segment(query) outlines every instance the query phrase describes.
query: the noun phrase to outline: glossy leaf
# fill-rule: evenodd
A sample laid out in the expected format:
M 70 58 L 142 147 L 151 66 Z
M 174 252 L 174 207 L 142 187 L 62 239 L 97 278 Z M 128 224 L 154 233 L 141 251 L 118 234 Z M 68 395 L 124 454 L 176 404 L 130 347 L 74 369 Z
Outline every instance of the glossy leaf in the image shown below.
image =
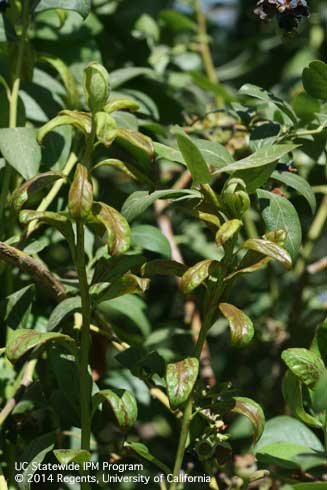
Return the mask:
M 297 469 L 299 468 L 303 471 L 310 470 L 308 469 L 325 465 L 326 457 L 323 452 L 318 452 L 309 447 L 292 443 L 290 438 L 290 441 L 274 443 L 261 448 L 257 453 L 257 457 L 259 461 L 268 464 L 273 464 L 286 469 Z
M 315 412 L 320 413 L 318 412 L 323 412 L 327 410 L 327 370 L 325 369 L 321 374 L 314 388 L 312 396 L 312 404 Z
M 269 257 L 280 262 L 280 263 L 289 270 L 292 266 L 292 260 L 290 256 L 286 250 L 275 243 L 269 240 L 258 238 L 252 238 L 245 241 L 242 247 Z
M 106 112 L 111 113 L 117 111 L 126 110 L 133 111 L 131 112 L 137 111 L 140 109 L 140 105 L 135 101 L 131 99 L 125 98 L 123 99 L 116 99 L 111 101 L 107 104 L 105 106 L 103 109 Z
M 327 64 L 320 60 L 316 60 L 310 63 L 309 67 L 304 68 L 302 76 L 302 79 L 305 90 L 313 97 L 320 99 L 327 100 Z
M 171 469 L 166 465 L 157 459 L 144 444 L 136 442 L 126 442 L 125 441 L 124 446 L 133 450 L 136 454 L 140 456 L 147 461 L 151 463 L 161 470 L 162 471 L 167 474 L 171 474 Z
M 64 174 L 60 172 L 49 171 L 38 175 L 29 180 L 15 190 L 12 197 L 12 203 L 14 208 L 17 213 L 24 205 L 33 194 L 38 192 L 42 189 L 52 184 L 59 179 L 66 178 Z
M 181 129 L 177 129 L 175 132 L 179 148 L 182 154 L 187 166 L 192 174 L 193 180 L 195 184 L 207 184 L 210 180 L 210 174 L 205 160 L 200 151 L 190 137 Z
M 74 127 L 80 131 L 85 135 L 90 134 L 91 130 L 91 118 L 89 113 L 83 112 L 73 111 L 67 110 L 63 110 L 54 118 L 49 121 L 45 124 L 38 130 L 37 139 L 40 144 L 47 134 L 52 131 L 56 128 L 61 126 L 70 125 Z
M 135 423 L 137 419 L 137 404 L 134 395 L 130 392 L 126 390 L 121 397 L 119 394 L 110 389 L 97 392 L 93 397 L 93 414 L 98 406 L 103 403 L 108 403 L 111 408 L 120 428 L 126 430 L 132 427 Z
M 101 110 L 105 105 L 109 97 L 110 93 L 110 86 L 109 75 L 107 71 L 104 66 L 96 62 L 91 62 L 85 67 L 83 77 L 83 83 L 84 95 L 88 105 L 92 112 L 94 113 Z
M 158 253 L 162 255 L 167 258 L 170 258 L 171 252 L 170 244 L 168 240 L 162 233 L 159 229 L 150 225 L 137 225 L 132 228 L 131 233 L 131 242 L 134 247 L 139 247 L 144 250 L 147 250 Z
M 33 178 L 37 173 L 39 169 L 41 160 L 41 150 L 36 140 L 36 131 L 32 128 L 19 127 L 17 128 L 4 128 L 0 129 L 0 150 L 2 155 L 11 167 L 12 167 L 26 180 Z
M 196 264 L 190 268 L 183 274 L 181 282 L 181 287 L 184 293 L 187 294 L 191 292 L 203 283 L 209 276 L 212 269 L 217 263 L 216 261 L 208 259 L 201 261 Z
M 271 176 L 272 179 L 277 180 L 296 190 L 300 194 L 306 199 L 310 206 L 312 213 L 314 213 L 316 208 L 316 200 L 315 195 L 309 183 L 302 177 L 293 173 L 287 172 L 282 172 L 274 171 Z
M 34 348 L 44 346 L 48 343 L 53 342 L 57 342 L 69 344 L 75 341 L 72 338 L 63 334 L 54 332 L 50 333 L 39 332 L 27 329 L 16 329 L 11 335 L 6 347 L 6 357 L 14 364 L 29 351 Z
M 269 201 L 269 205 L 263 209 L 262 215 L 268 232 L 278 229 L 282 229 L 286 231 L 287 235 L 283 246 L 291 256 L 293 263 L 297 256 L 302 242 L 302 234 L 301 223 L 297 212 L 292 203 L 283 197 L 282 197 L 270 192 L 262 190 L 258 190 L 257 194 L 260 199 L 264 199 Z
M 244 312 L 240 310 L 236 307 L 230 304 L 226 303 L 220 303 L 219 308 L 224 317 L 228 320 L 231 332 L 231 340 L 233 345 L 239 347 L 244 347 L 250 343 L 254 335 L 254 329 L 253 324 L 251 320 Z
M 148 137 L 137 131 L 121 128 L 117 130 L 117 142 L 136 158 L 136 160 L 142 164 L 142 168 L 147 168 L 152 161 L 154 157 L 154 150 L 152 140 Z
M 52 331 L 58 328 L 62 322 L 66 319 L 67 316 L 71 315 L 77 311 L 80 311 L 81 307 L 81 301 L 80 297 L 69 298 L 65 299 L 58 304 L 54 309 L 51 314 L 48 321 L 47 328 L 48 331 Z
M 223 245 L 237 234 L 239 230 L 242 225 L 242 221 L 241 221 L 237 219 L 233 219 L 228 221 L 227 221 L 221 226 L 217 232 L 215 239 L 216 242 L 218 246 L 222 246 Z
M 94 284 L 90 289 L 90 293 L 93 297 L 93 299 L 96 303 L 100 303 L 120 296 L 128 294 L 143 293 L 148 288 L 149 284 L 149 280 L 140 278 L 132 274 L 126 274 L 120 278 L 115 279 L 111 284 L 106 283 Z
M 304 348 L 291 348 L 283 351 L 281 356 L 283 360 L 288 367 L 292 372 L 296 376 L 305 384 L 310 387 L 312 387 L 316 384 L 324 370 L 324 365 L 322 360 L 320 356 L 314 352 Z
M 166 375 L 166 380 L 168 395 L 171 407 L 174 409 L 185 403 L 192 391 L 198 377 L 199 365 L 198 359 L 194 358 L 187 358 L 176 363 L 167 364 Z
M 175 200 L 179 198 L 201 198 L 202 194 L 198 191 L 191 189 L 180 190 L 166 189 L 168 190 L 156 191 L 150 194 L 146 191 L 137 191 L 130 195 L 123 205 L 122 209 L 122 213 L 129 222 L 133 221 L 137 216 L 141 214 L 149 207 L 158 199 L 171 199 Z
M 98 139 L 102 144 L 108 148 L 112 145 L 117 135 L 117 125 L 115 119 L 110 115 L 105 112 L 101 111 L 96 113 L 95 117 L 96 127 L 96 135 Z
M 107 240 L 109 253 L 112 255 L 120 255 L 125 253 L 129 249 L 131 238 L 129 226 L 124 216 L 115 209 L 102 202 L 93 202 L 92 215 L 88 215 L 88 224 L 93 225 L 100 225 L 100 235 L 107 231 Z
M 264 430 L 265 422 L 265 418 L 264 413 L 260 405 L 253 400 L 248 398 L 240 397 L 234 397 L 235 405 L 232 409 L 232 412 L 237 413 L 246 417 L 249 419 L 254 429 L 253 437 L 255 443 L 260 439 Z
M 289 406 L 291 410 L 293 415 L 306 424 L 313 427 L 318 428 L 322 427 L 320 421 L 308 413 L 304 410 L 302 394 L 302 387 L 300 381 L 291 371 L 287 371 L 284 377 L 282 386 L 283 394 L 285 400 Z
M 69 209 L 71 217 L 77 220 L 84 219 L 87 217 L 91 210 L 93 202 L 93 192 L 91 180 L 89 174 L 87 167 L 81 164 L 78 164 L 75 173 L 74 178 L 69 191 L 68 204 Z
M 291 144 L 283 144 L 279 145 L 266 145 L 262 147 L 256 152 L 249 156 L 236 162 L 229 164 L 223 168 L 219 169 L 214 172 L 215 175 L 224 172 L 230 173 L 241 170 L 256 168 L 271 164 L 273 162 L 277 161 L 292 151 L 297 148 L 297 145 Z

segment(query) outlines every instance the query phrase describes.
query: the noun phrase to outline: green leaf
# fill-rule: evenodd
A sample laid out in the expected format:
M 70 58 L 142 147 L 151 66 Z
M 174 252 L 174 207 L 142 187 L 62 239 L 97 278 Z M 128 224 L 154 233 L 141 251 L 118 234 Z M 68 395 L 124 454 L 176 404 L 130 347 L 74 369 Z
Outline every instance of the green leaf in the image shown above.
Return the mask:
M 36 131 L 32 128 L 18 127 L 20 128 L 6 128 L 0 129 L 0 151 L 7 162 L 26 180 L 30 179 L 35 176 L 38 172 L 41 160 L 41 150 L 36 140 Z
M 50 315 L 47 327 L 47 331 L 53 331 L 65 320 L 67 316 L 71 315 L 77 311 L 80 311 L 81 307 L 81 301 L 80 297 L 69 298 L 65 299 L 58 304 L 54 309 Z
M 232 412 L 237 413 L 246 417 L 249 419 L 254 429 L 253 438 L 256 443 L 261 437 L 263 433 L 265 425 L 265 418 L 264 413 L 260 405 L 253 400 L 248 398 L 240 397 L 234 397 L 235 405 L 232 409 Z
M 313 406 L 315 412 L 319 413 L 327 410 L 327 370 L 325 369 L 321 374 L 313 390 L 312 398 L 312 402 Z
M 236 307 L 230 304 L 226 303 L 220 303 L 219 308 L 224 317 L 228 320 L 231 332 L 231 340 L 233 345 L 239 347 L 244 347 L 250 343 L 254 335 L 254 329 L 253 324 L 251 320 L 244 312 L 240 310 Z
M 33 438 L 32 442 L 25 448 L 21 457 L 21 462 L 27 462 L 29 463 L 27 467 L 22 474 L 23 478 L 21 483 L 18 484 L 19 490 L 31 490 L 31 480 L 30 475 L 34 475 L 36 471 L 38 464 L 42 463 L 49 452 L 50 453 L 53 449 L 55 444 L 56 438 L 56 432 L 51 432 L 35 438 Z
M 326 455 L 322 452 L 318 452 L 306 446 L 295 444 L 292 442 L 278 442 L 261 448 L 256 455 L 259 461 L 267 464 L 273 464 L 288 469 L 294 469 L 299 468 L 303 471 L 319 466 L 324 466 L 326 459 Z
M 153 456 L 150 451 L 144 444 L 136 442 L 125 442 L 123 446 L 131 449 L 137 454 L 147 461 L 151 463 L 161 470 L 162 471 L 167 474 L 171 474 L 172 472 L 170 468 L 166 465 Z
M 65 63 L 59 58 L 51 55 L 42 55 L 37 59 L 42 63 L 47 63 L 55 69 L 59 75 L 65 87 L 67 95 L 67 101 L 68 107 L 73 109 L 78 107 L 80 103 L 80 99 L 79 95 L 78 86 L 76 81 L 72 73 Z
M 319 60 L 315 60 L 308 65 L 310 66 L 303 69 L 302 79 L 305 90 L 313 97 L 320 99 L 327 100 L 327 64 Z
M 125 273 L 133 270 L 134 269 L 138 269 L 145 263 L 146 259 L 145 257 L 139 254 L 134 254 L 132 255 L 125 255 L 115 256 L 108 258 L 103 257 L 97 262 L 92 281 L 94 283 L 104 282 L 107 281 L 109 282 Z
M 74 127 L 80 131 L 86 136 L 90 134 L 91 130 L 91 118 L 90 113 L 67 110 L 62 110 L 57 116 L 50 120 L 39 129 L 37 135 L 37 139 L 40 144 L 46 135 L 53 130 L 58 127 L 62 126 L 69 125 Z
M 129 222 L 133 221 L 137 216 L 141 214 L 149 207 L 158 199 L 171 199 L 175 200 L 182 197 L 189 199 L 192 198 L 196 198 L 200 199 L 203 195 L 198 191 L 191 189 L 178 190 L 178 191 L 171 189 L 166 190 L 156 191 L 150 194 L 146 191 L 137 191 L 130 195 L 125 202 L 122 208 L 121 212 Z
M 23 326 L 27 320 L 31 310 L 32 303 L 34 299 L 35 291 L 35 286 L 32 284 L 16 291 L 1 301 L 0 306 L 0 318 L 3 323 L 9 327 L 15 330 L 19 325 Z
M 131 234 L 129 226 L 124 216 L 115 209 L 102 202 L 94 202 L 92 208 L 92 213 L 88 217 L 87 224 L 91 226 L 95 225 L 96 229 L 96 233 L 102 235 L 107 231 L 107 236 L 108 250 L 111 255 L 120 255 L 125 253 L 130 248 Z M 100 224 L 100 228 L 98 228 Z
M 196 23 L 191 19 L 182 13 L 175 10 L 170 9 L 160 10 L 160 19 L 168 28 L 174 32 L 185 31 L 196 31 L 197 27 Z
M 252 84 L 245 84 L 240 88 L 240 93 L 252 97 L 256 98 L 265 102 L 274 104 L 277 107 L 285 114 L 286 114 L 293 123 L 297 124 L 297 119 L 295 114 L 291 107 L 288 103 L 276 96 L 272 93 L 267 91 L 262 88 Z
M 86 166 L 78 163 L 75 173 L 74 178 L 69 191 L 68 205 L 70 213 L 70 216 L 77 220 L 78 219 L 84 219 L 87 217 L 91 210 L 93 202 L 93 192 L 92 183 L 90 177 L 89 172 Z
M 117 129 L 116 142 L 128 151 L 136 160 L 136 162 L 140 164 L 143 170 L 147 170 L 152 162 L 154 158 L 154 150 L 152 140 L 147 136 L 137 131 L 123 128 Z
M 266 256 L 270 257 L 278 261 L 285 267 L 289 270 L 292 266 L 292 260 L 288 252 L 277 244 L 269 240 L 258 238 L 252 238 L 247 240 L 243 243 L 242 247 L 259 253 Z
M 92 113 L 95 113 L 102 110 L 106 103 L 110 95 L 110 84 L 109 75 L 105 67 L 97 62 L 91 62 L 85 67 L 83 75 L 83 85 L 84 95 L 87 103 Z
M 206 92 L 212 93 L 214 96 L 222 98 L 225 102 L 231 102 L 235 100 L 235 98 L 231 92 L 222 84 L 213 82 L 208 79 L 208 77 L 197 71 L 193 71 L 191 74 L 192 79 L 195 84 Z
M 171 250 L 169 242 L 159 229 L 153 226 L 149 225 L 137 225 L 132 228 L 131 233 L 131 242 L 134 247 L 139 247 L 142 249 L 147 250 L 158 253 L 162 255 L 167 258 L 171 258 Z
M 326 483 L 322 482 L 318 482 L 314 483 L 315 482 L 312 482 L 308 483 L 302 483 L 292 484 L 292 490 L 326 490 L 327 486 L 326 487 Z
M 185 295 L 191 292 L 199 286 L 206 280 L 217 265 L 217 261 L 215 261 L 210 259 L 206 259 L 197 263 L 188 269 L 183 275 L 181 281 L 181 288 Z
M 307 122 L 312 120 L 316 117 L 315 114 L 320 112 L 320 104 L 318 100 L 305 93 L 301 93 L 293 98 L 292 103 L 293 108 L 299 118 Z
M 54 454 L 60 464 L 67 465 L 70 463 L 78 463 L 83 469 L 83 464 L 90 461 L 91 460 L 91 456 L 90 452 L 85 450 L 65 449 L 54 450 Z
M 111 87 L 115 89 L 129 81 L 137 77 L 145 75 L 151 76 L 153 73 L 152 69 L 141 67 L 128 67 L 126 68 L 122 68 L 114 71 L 110 73 Z
M 316 200 L 315 195 L 309 183 L 302 177 L 293 173 L 289 172 L 282 172 L 274 171 L 271 176 L 271 178 L 279 181 L 294 189 L 306 199 L 310 206 L 313 214 L 316 208 Z
M 192 391 L 198 377 L 199 365 L 198 359 L 194 358 L 187 358 L 176 363 L 171 363 L 167 365 L 166 374 L 166 380 L 168 395 L 171 407 L 174 409 L 185 403 Z
M 131 392 L 126 390 L 121 396 L 115 392 L 110 389 L 97 392 L 93 397 L 93 415 L 99 405 L 105 402 L 110 406 L 119 426 L 122 430 L 126 430 L 132 427 L 135 423 L 137 419 L 138 410 L 137 409 L 137 404 L 134 396 Z
M 13 194 L 12 199 L 12 204 L 16 212 L 19 212 L 24 205 L 33 194 L 38 192 L 44 188 L 52 184 L 59 179 L 66 179 L 66 177 L 63 173 L 59 172 L 50 171 L 48 172 L 42 173 L 34 177 L 26 182 L 21 186 L 17 188 Z
M 208 169 L 207 164 L 201 152 L 197 147 L 190 137 L 181 129 L 177 128 L 175 132 L 179 148 L 182 154 L 187 166 L 191 173 L 195 184 L 205 184 L 209 182 L 211 177 Z
M 316 330 L 314 342 L 316 340 L 318 352 L 326 365 L 327 363 L 327 319 L 325 319 L 317 328 Z
M 17 36 L 15 30 L 7 16 L 3 15 L 0 15 L 0 43 L 14 42 L 17 41 Z
M 271 419 L 266 423 L 264 432 L 260 440 L 256 446 L 256 452 L 261 451 L 262 448 L 271 444 L 291 441 L 297 445 L 305 446 L 319 452 L 323 451 L 323 447 L 320 441 L 316 435 L 300 421 L 294 418 L 287 416 L 279 416 Z
M 35 13 L 46 11 L 46 10 L 57 9 L 71 10 L 75 11 L 81 15 L 85 19 L 90 12 L 91 8 L 91 0 L 40 0 L 37 5 L 35 9 Z
M 44 346 L 51 342 L 57 342 L 69 344 L 75 341 L 72 338 L 63 334 L 54 332 L 50 333 L 39 332 L 27 329 L 16 329 L 11 335 L 6 347 L 6 357 L 14 364 L 29 351 L 34 348 Z
M 304 348 L 291 348 L 283 351 L 281 356 L 283 360 L 289 369 L 305 384 L 310 387 L 312 387 L 316 384 L 324 370 L 324 365 L 322 360 L 320 356 L 314 352 Z
M 156 259 L 158 260 L 153 260 L 149 262 L 144 263 L 141 268 L 142 276 L 144 277 L 148 277 L 152 275 L 174 276 L 181 277 L 185 272 L 188 268 L 183 264 L 175 261 Z
M 124 276 L 116 279 L 110 284 L 106 283 L 94 284 L 90 289 L 90 294 L 94 297 L 92 298 L 96 303 L 100 303 L 123 295 L 129 294 L 142 293 L 148 288 L 149 284 L 149 280 L 140 278 L 133 274 L 125 274 Z
M 296 149 L 298 145 L 290 144 L 281 144 L 279 145 L 264 145 L 257 151 L 251 155 L 243 159 L 237 161 L 219 169 L 214 172 L 214 176 L 215 175 L 225 172 L 230 173 L 241 170 L 250 169 L 261 167 L 272 163 L 277 161 L 290 152 Z
M 278 229 L 284 229 L 287 233 L 286 239 L 283 246 L 290 255 L 293 262 L 294 262 L 298 254 L 302 241 L 302 236 L 301 223 L 297 212 L 292 203 L 285 198 L 264 190 L 258 189 L 257 194 L 260 199 L 269 199 L 269 205 L 263 210 L 262 215 L 268 232 Z
M 317 428 L 323 427 L 319 420 L 314 417 L 305 411 L 303 406 L 302 389 L 301 382 L 292 372 L 288 370 L 285 374 L 283 381 L 282 387 L 284 399 L 286 401 L 295 417 L 296 417 L 303 422 L 308 425 Z

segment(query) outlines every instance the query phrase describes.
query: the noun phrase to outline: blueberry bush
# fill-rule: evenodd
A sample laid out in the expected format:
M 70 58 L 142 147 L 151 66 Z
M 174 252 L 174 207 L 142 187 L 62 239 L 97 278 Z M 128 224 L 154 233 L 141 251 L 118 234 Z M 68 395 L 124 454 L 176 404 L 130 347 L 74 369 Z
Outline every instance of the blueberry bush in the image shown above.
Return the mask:
M 91 490 L 100 488 L 181 490 L 195 488 L 220 490 L 323 490 L 327 488 L 327 326 L 326 316 L 327 122 L 326 6 L 324 1 L 287 0 L 231 1 L 169 0 L 0 0 L 0 490 L 53 488 L 59 490 Z M 63 464 L 61 477 L 52 468 Z

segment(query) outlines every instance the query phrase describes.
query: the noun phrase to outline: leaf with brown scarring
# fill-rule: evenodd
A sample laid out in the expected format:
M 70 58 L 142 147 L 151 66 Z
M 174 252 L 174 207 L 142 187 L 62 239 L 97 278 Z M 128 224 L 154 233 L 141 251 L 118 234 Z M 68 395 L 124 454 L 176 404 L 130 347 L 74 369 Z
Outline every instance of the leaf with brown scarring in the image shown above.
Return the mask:
M 176 363 L 171 363 L 167 365 L 166 374 L 166 380 L 168 395 L 171 407 L 175 409 L 184 403 L 188 398 L 193 389 L 197 379 L 199 368 L 199 362 L 197 358 L 188 358 Z
M 282 265 L 288 269 L 292 268 L 292 260 L 288 252 L 277 244 L 269 240 L 264 239 L 260 238 L 252 238 L 244 241 L 243 248 L 255 251 L 279 261 Z
M 250 421 L 254 429 L 253 438 L 253 442 L 255 443 L 259 440 L 262 435 L 264 429 L 265 421 L 265 416 L 263 411 L 260 405 L 253 400 L 249 398 L 241 397 L 234 397 L 235 405 L 231 411 L 247 417 Z
M 218 263 L 216 260 L 207 259 L 197 263 L 185 272 L 182 277 L 181 284 L 182 291 L 186 294 L 191 292 L 205 281 L 209 277 L 212 267 Z
M 92 207 L 93 201 L 93 192 L 92 185 L 89 174 L 88 169 L 83 164 L 78 164 L 75 172 L 74 179 L 71 185 L 69 192 L 68 205 L 71 217 L 77 220 L 86 218 L 90 212 Z
M 232 345 L 239 347 L 243 347 L 249 344 L 253 337 L 254 333 L 254 329 L 253 324 L 251 320 L 244 312 L 240 310 L 236 307 L 230 304 L 226 303 L 220 303 L 219 308 L 222 313 L 228 321 L 230 325 Z

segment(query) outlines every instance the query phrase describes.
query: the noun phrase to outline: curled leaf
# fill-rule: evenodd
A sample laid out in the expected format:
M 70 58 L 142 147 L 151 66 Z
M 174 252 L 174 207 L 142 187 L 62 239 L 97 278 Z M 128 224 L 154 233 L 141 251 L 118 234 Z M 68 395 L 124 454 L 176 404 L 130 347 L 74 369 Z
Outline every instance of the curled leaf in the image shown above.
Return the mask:
M 223 245 L 235 235 L 239 230 L 242 225 L 242 221 L 238 219 L 233 219 L 226 222 L 221 226 L 217 232 L 216 237 L 215 239 L 218 246 L 222 246 Z
M 91 130 L 91 118 L 89 113 L 76 111 L 67 110 L 63 110 L 54 118 L 49 121 L 41 127 L 38 131 L 37 137 L 37 141 L 41 144 L 44 138 L 48 133 L 52 131 L 57 127 L 66 125 L 70 125 L 82 132 L 86 135 L 90 134 Z
M 109 253 L 112 255 L 120 255 L 126 252 L 130 246 L 131 234 L 129 226 L 126 220 L 118 211 L 104 203 L 100 202 L 93 202 L 92 213 L 88 217 L 87 225 L 94 226 L 97 233 L 102 235 L 107 231 L 107 240 Z
M 105 105 L 106 106 L 102 109 L 106 112 L 111 113 L 116 111 L 127 110 L 134 112 L 134 111 L 138 111 L 140 107 L 138 103 L 131 99 L 123 98 L 125 99 L 117 99 L 112 101 Z
M 101 110 L 104 106 L 109 98 L 110 92 L 110 84 L 109 75 L 107 71 L 103 66 L 96 62 L 91 62 L 85 67 L 84 72 L 83 83 L 84 93 L 87 103 L 92 112 L 94 113 Z
M 87 217 L 91 210 L 93 202 L 93 192 L 92 185 L 89 174 L 88 169 L 83 164 L 78 164 L 75 172 L 74 179 L 71 185 L 69 192 L 68 205 L 71 217 L 75 219 L 83 219 Z
M 175 409 L 184 403 L 188 398 L 197 380 L 199 368 L 199 362 L 197 358 L 187 358 L 176 363 L 171 363 L 167 365 L 166 374 L 166 380 L 168 395 L 171 407 Z
M 149 163 L 153 161 L 154 157 L 154 150 L 152 140 L 148 137 L 137 131 L 123 128 L 119 128 L 117 131 L 117 142 L 136 158 L 137 161 L 146 169 Z
M 61 172 L 50 171 L 48 172 L 42 173 L 34 177 L 26 182 L 14 191 L 12 198 L 12 203 L 14 208 L 17 213 L 24 205 L 33 194 L 50 185 L 57 180 L 62 178 L 64 179 L 67 177 Z
M 234 397 L 235 405 L 232 409 L 232 412 L 237 413 L 246 417 L 249 419 L 254 429 L 253 439 L 255 444 L 259 440 L 262 435 L 264 428 L 265 422 L 265 418 L 264 413 L 260 405 L 253 400 L 249 398 L 241 397 Z
M 99 141 L 106 147 L 110 147 L 117 135 L 117 125 L 115 119 L 110 115 L 105 112 L 101 111 L 96 113 L 95 118 L 96 130 L 96 134 Z
M 182 277 L 181 284 L 182 291 L 186 294 L 190 293 L 192 291 L 200 285 L 209 277 L 210 273 L 214 266 L 218 264 L 218 262 L 210 259 L 202 260 L 190 268 L 184 273 Z
M 283 360 L 292 373 L 306 385 L 312 387 L 316 384 L 324 370 L 325 369 L 324 364 L 320 356 L 314 352 L 304 348 L 290 348 L 283 351 L 281 356 Z
M 243 245 L 243 249 L 244 248 L 255 251 L 279 261 L 282 265 L 288 269 L 292 268 L 292 260 L 289 254 L 286 250 L 275 243 L 269 240 L 257 238 L 252 238 L 247 240 Z
M 226 303 L 220 303 L 219 308 L 224 317 L 228 320 L 231 332 L 231 336 L 232 344 L 238 347 L 244 347 L 250 343 L 254 335 L 254 329 L 253 324 L 251 320 L 244 312 L 240 310 L 236 307 L 230 304 Z
M 140 278 L 133 274 L 125 274 L 125 275 L 112 281 L 110 284 L 106 283 L 102 283 L 94 284 L 90 289 L 90 293 L 94 302 L 99 303 L 121 296 L 128 294 L 144 293 L 149 286 L 149 280 L 144 278 Z
M 137 409 L 137 404 L 134 395 L 129 391 L 124 391 L 123 395 L 119 396 L 117 393 L 110 389 L 97 392 L 93 397 L 93 414 L 98 406 L 103 403 L 107 403 L 110 407 L 117 421 L 120 428 L 126 430 L 132 427 L 135 423 L 137 419 L 138 410 Z

